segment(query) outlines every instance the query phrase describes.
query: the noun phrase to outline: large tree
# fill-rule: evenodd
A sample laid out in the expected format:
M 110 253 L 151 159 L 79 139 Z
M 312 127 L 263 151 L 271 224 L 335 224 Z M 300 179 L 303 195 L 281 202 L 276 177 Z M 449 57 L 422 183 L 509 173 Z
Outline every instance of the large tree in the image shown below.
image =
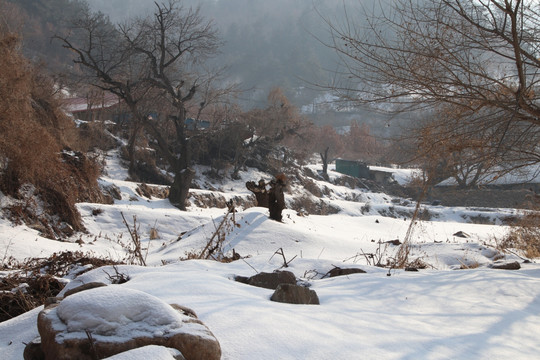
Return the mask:
M 224 95 L 226 91 L 209 91 L 209 83 L 216 83 L 216 72 L 205 70 L 204 61 L 216 54 L 221 43 L 212 22 L 204 19 L 197 8 L 183 8 L 181 1 L 171 0 L 166 3 L 155 3 L 155 14 L 144 18 L 138 18 L 116 25 L 111 24 L 103 14 L 86 12 L 77 20 L 73 35 L 60 37 L 66 47 L 74 51 L 75 61 L 92 80 L 93 85 L 118 95 L 126 104 L 132 113 L 136 133 L 140 123 L 152 137 L 161 155 L 167 162 L 174 178 L 169 197 L 171 203 L 181 209 L 185 209 L 185 203 L 194 174 L 190 167 L 192 159 L 192 141 L 195 137 L 186 134 L 186 119 L 188 115 L 188 107 L 201 109 L 209 104 L 210 100 L 216 100 L 216 94 Z M 158 118 L 147 116 L 151 107 L 154 113 L 159 112 Z
M 421 132 L 432 135 L 431 141 L 424 136 L 422 153 L 440 154 L 440 146 L 450 148 L 454 155 L 467 156 L 483 167 L 502 162 L 507 166 L 497 168 L 503 171 L 540 163 L 540 16 L 540 2 L 532 0 L 397 0 L 390 2 L 381 2 L 379 8 L 363 9 L 353 17 L 350 8 L 344 24 L 327 20 L 335 41 L 330 45 L 340 54 L 344 67 L 342 81 L 332 86 L 343 98 L 362 103 L 383 101 L 388 109 L 399 110 L 422 107 L 429 110 L 431 120 L 422 123 Z

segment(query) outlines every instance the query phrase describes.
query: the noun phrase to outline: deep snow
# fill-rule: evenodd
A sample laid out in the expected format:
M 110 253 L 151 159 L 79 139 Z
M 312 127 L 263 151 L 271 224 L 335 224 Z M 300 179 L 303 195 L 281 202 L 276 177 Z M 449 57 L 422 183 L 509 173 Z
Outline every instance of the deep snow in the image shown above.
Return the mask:
M 268 220 L 266 208 L 241 209 L 235 215 L 236 225 L 228 221 L 222 245 L 224 252 L 234 249 L 245 258 L 230 263 L 202 260 L 178 261 L 188 254 L 199 254 L 225 215 L 225 209 L 206 209 L 193 207 L 187 212 L 178 211 L 166 200 L 143 198 L 135 193 L 136 184 L 127 181 L 116 157 L 108 158 L 108 175 L 100 180 L 105 184 L 116 184 L 121 190 L 123 199 L 112 205 L 79 204 L 88 233 L 75 235 L 70 243 L 46 240 L 25 226 L 15 226 L 0 218 L 0 250 L 6 258 L 43 257 L 62 250 L 92 251 L 95 255 L 125 258 L 129 236 L 121 218 L 122 212 L 129 221 L 135 216 L 147 255 L 148 267 L 129 265 L 118 267 L 118 271 L 131 277 L 128 282 L 114 287 L 140 292 L 157 302 L 176 303 L 192 308 L 220 341 L 224 359 L 505 359 L 533 359 L 540 354 L 540 267 L 535 263 L 522 264 L 520 271 L 492 270 L 487 266 L 495 261 L 523 261 L 519 257 L 496 250 L 494 241 L 508 229 L 501 225 L 480 225 L 467 223 L 468 217 L 479 213 L 496 220 L 516 213 L 511 209 L 479 209 L 428 207 L 435 220 L 418 222 L 414 228 L 411 258 L 421 258 L 429 267 L 423 271 L 411 272 L 372 267 L 365 254 L 380 254 L 383 262 L 394 255 L 398 248 L 384 242 L 405 237 L 411 221 L 381 216 L 380 210 L 401 206 L 408 211 L 415 205 L 396 205 L 389 196 L 325 184 L 334 191 L 326 199 L 342 209 L 339 214 L 324 216 L 302 216 L 286 209 L 283 224 Z M 279 270 L 284 264 L 283 256 L 275 254 L 278 249 L 282 250 L 292 272 L 317 292 L 321 305 L 293 305 L 270 302 L 271 290 L 253 287 L 233 280 L 235 275 L 251 276 L 257 272 Z M 37 336 L 36 319 L 39 308 L 0 324 L 0 351 L 3 359 L 21 359 L 25 344 Z M 99 309 L 100 301 L 92 298 L 90 304 L 82 292 L 77 309 L 86 326 L 97 318 L 116 317 L 117 313 Z M 110 282 L 111 266 L 88 272 L 72 280 L 63 291 L 91 281 Z M 228 195 L 249 196 L 242 183 L 263 174 L 246 173 L 242 181 L 217 184 Z M 119 359 L 145 358 L 168 359 L 173 355 L 162 348 L 138 349 L 139 355 L 120 355 Z M 367 273 L 334 278 L 322 278 L 334 266 L 363 268 Z M 126 304 L 121 313 L 138 312 L 142 304 Z M 149 228 L 156 228 L 160 238 L 150 241 Z M 464 239 L 454 235 L 459 230 L 470 236 Z M 91 215 L 94 208 L 103 210 L 99 215 Z

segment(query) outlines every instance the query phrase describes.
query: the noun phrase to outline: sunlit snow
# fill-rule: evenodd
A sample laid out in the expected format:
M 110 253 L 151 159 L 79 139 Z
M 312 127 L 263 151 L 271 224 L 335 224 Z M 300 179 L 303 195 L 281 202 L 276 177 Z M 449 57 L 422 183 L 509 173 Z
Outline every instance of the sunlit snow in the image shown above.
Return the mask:
M 61 294 L 70 289 L 92 281 L 110 282 L 110 275 L 118 271 L 130 277 L 128 282 L 103 288 L 91 296 L 80 293 L 57 309 L 60 317 L 71 318 L 65 326 L 82 329 L 95 327 L 103 336 L 131 329 L 131 322 L 141 321 L 154 330 L 176 316 L 158 305 L 175 303 L 192 308 L 220 342 L 223 359 L 497 359 L 534 359 L 540 352 L 540 267 L 535 262 L 525 263 L 517 255 L 500 253 L 494 240 L 508 230 L 505 226 L 470 224 L 467 218 L 480 214 L 497 223 L 498 219 L 515 214 L 515 210 L 429 207 L 434 220 L 418 222 L 412 232 L 411 258 L 419 258 L 429 266 L 417 272 L 375 267 L 368 254 L 379 254 L 383 262 L 394 255 L 398 248 L 386 241 L 404 239 L 411 222 L 405 217 L 384 217 L 380 211 L 411 211 L 415 204 L 393 204 L 391 196 L 325 184 L 335 192 L 324 199 L 340 209 L 339 214 L 324 216 L 302 216 L 287 209 L 282 223 L 269 220 L 267 210 L 262 208 L 238 209 L 233 225 L 227 228 L 222 244 L 223 252 L 237 251 L 243 259 L 228 263 L 206 260 L 179 261 L 189 253 L 199 254 L 225 216 L 225 209 L 190 207 L 187 212 L 178 211 L 166 200 L 143 198 L 135 192 L 136 184 L 127 181 L 116 157 L 107 159 L 107 175 L 101 181 L 119 186 L 123 198 L 112 205 L 78 204 L 88 233 L 75 235 L 71 242 L 60 242 L 43 239 L 35 230 L 0 219 L 0 247 L 5 258 L 44 257 L 61 250 L 90 251 L 96 255 L 123 259 L 130 239 L 120 214 L 131 222 L 135 216 L 149 267 L 130 265 L 95 269 L 71 280 Z M 269 301 L 272 291 L 233 281 L 236 275 L 248 276 L 284 268 L 285 260 L 298 279 L 317 292 L 321 306 L 291 305 Z M 36 321 L 39 308 L 0 324 L 0 352 L 3 359 L 21 359 L 25 344 L 37 337 Z M 113 359 L 171 359 L 171 350 L 151 346 Z M 244 173 L 242 181 L 214 185 L 228 195 L 249 196 L 243 185 L 247 179 L 257 180 L 263 173 Z M 335 266 L 363 268 L 367 273 L 331 278 L 323 276 Z M 515 271 L 497 270 L 487 267 L 499 258 L 505 261 L 519 261 L 523 268 Z M 150 240 L 149 228 L 157 228 L 158 239 Z M 99 329 L 99 319 L 109 321 L 111 327 Z M 137 294 L 138 300 L 123 300 L 124 294 Z M 148 305 L 160 309 L 150 316 Z M 109 295 L 118 298 L 114 303 L 104 299 Z M 456 236 L 458 230 L 468 234 L 467 238 Z M 97 216 L 91 212 L 95 209 L 103 210 Z

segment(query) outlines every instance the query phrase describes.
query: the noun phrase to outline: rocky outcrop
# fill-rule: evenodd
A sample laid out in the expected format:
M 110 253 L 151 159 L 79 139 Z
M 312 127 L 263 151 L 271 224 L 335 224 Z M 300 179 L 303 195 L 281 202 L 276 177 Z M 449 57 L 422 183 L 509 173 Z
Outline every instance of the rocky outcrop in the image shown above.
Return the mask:
M 250 285 L 275 290 L 270 300 L 280 302 L 294 304 L 319 304 L 319 300 L 315 291 L 311 290 L 304 286 L 297 285 L 297 280 L 294 274 L 289 271 L 275 271 L 271 273 L 260 273 L 250 277 L 236 276 L 234 280 Z

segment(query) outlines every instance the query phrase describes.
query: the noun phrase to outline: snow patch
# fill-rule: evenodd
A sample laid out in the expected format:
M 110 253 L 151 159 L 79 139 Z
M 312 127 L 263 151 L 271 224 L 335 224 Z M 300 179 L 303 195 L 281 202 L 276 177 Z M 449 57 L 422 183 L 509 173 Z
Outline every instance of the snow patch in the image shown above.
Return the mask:
M 182 355 L 180 351 L 173 349 L 155 345 L 147 346 L 135 349 L 119 354 L 107 358 L 104 360 L 146 360 L 150 359 L 155 360 L 175 360 L 175 356 Z

